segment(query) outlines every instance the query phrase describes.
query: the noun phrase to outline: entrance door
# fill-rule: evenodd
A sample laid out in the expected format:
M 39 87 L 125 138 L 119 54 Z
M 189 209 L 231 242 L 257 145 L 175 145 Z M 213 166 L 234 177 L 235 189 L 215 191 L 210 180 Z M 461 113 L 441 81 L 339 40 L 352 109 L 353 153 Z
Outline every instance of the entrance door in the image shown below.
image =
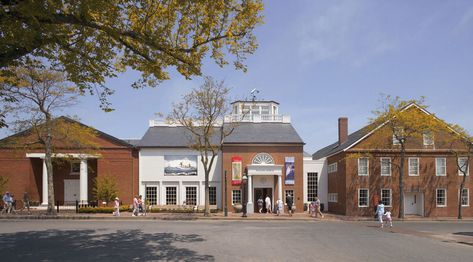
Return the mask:
M 418 192 L 409 192 L 404 194 L 404 200 L 405 214 L 408 215 L 418 215 L 423 216 L 423 194 Z
M 262 212 L 265 213 L 267 212 L 265 202 L 264 203 L 266 196 L 269 196 L 271 200 L 271 203 L 273 203 L 272 190 L 272 188 L 255 188 L 254 191 L 254 197 L 255 201 L 254 206 L 255 207 L 254 210 L 255 213 L 259 213 L 258 202 L 257 204 L 259 198 L 263 199 L 263 208 Z
M 76 179 L 72 180 L 73 179 L 69 180 L 64 180 L 64 204 L 68 204 L 75 203 L 76 200 L 79 200 L 80 190 L 80 183 L 79 185 L 80 180 Z

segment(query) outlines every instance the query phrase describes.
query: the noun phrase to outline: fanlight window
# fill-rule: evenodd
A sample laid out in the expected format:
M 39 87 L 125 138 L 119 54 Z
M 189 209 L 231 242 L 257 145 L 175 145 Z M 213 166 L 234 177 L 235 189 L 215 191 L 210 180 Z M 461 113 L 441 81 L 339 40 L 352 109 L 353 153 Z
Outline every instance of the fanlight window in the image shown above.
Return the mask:
M 265 165 L 274 164 L 274 161 L 270 154 L 264 153 L 259 153 L 253 158 L 252 163 L 252 164 L 261 165 Z

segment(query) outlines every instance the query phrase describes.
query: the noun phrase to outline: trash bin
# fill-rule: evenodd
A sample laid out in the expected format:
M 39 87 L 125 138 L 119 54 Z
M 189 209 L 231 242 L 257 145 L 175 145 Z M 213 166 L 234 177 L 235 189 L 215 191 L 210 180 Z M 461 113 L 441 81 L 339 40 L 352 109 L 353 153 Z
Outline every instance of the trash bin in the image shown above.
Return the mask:
M 324 203 L 321 203 L 320 206 L 321 213 L 322 212 L 324 211 Z

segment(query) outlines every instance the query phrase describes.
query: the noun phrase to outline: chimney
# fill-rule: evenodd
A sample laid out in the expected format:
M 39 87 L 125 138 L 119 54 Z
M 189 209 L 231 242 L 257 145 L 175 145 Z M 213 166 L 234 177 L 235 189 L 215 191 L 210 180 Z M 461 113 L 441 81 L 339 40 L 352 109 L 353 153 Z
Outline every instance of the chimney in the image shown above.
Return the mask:
M 348 118 L 346 117 L 340 117 L 338 120 L 338 141 L 339 145 L 340 145 L 346 142 L 348 138 Z

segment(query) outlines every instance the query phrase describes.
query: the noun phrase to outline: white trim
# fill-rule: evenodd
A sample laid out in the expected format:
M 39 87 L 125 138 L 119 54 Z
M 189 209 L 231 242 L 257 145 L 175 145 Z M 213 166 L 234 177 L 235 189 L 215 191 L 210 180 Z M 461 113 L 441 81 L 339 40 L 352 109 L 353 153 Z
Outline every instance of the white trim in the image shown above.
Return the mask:
M 436 192 L 435 190 L 436 194 L 435 197 L 436 203 L 436 207 L 447 207 L 447 189 L 445 188 L 436 188 Z M 444 190 L 445 192 L 445 204 L 443 205 L 439 205 L 438 202 L 438 191 L 440 190 Z
M 420 161 L 418 157 L 409 157 L 408 160 L 408 176 L 420 176 L 419 169 L 420 171 Z M 411 161 L 412 159 L 416 159 L 417 161 L 417 174 L 411 174 L 410 170 L 411 165 Z
M 433 146 L 435 145 L 434 136 L 431 132 L 427 132 L 429 133 L 424 133 L 422 134 L 423 142 L 423 146 Z M 430 137 L 430 142 L 432 143 L 427 143 L 425 142 L 429 142 L 429 135 Z
M 436 157 L 435 160 L 435 175 L 438 176 L 446 176 L 447 174 L 447 162 L 445 157 Z M 438 167 L 437 160 L 439 159 L 444 159 L 445 163 L 445 164 L 444 168 L 445 167 L 444 171 L 445 171 L 444 173 L 439 175 L 438 172 Z
M 467 205 L 463 205 L 463 204 L 460 206 L 464 207 L 468 207 L 470 206 L 470 202 L 469 197 L 470 199 L 469 194 L 469 188 L 463 188 L 463 190 L 467 190 Z M 460 190 L 459 189 L 460 200 L 461 202 L 461 196 L 462 198 L 461 194 Z
M 94 158 L 99 158 L 103 157 L 99 154 L 91 154 L 73 153 L 56 153 L 52 154 L 52 157 L 57 158 L 77 158 L 81 159 Z M 26 157 L 29 158 L 40 158 L 44 159 L 45 157 L 45 153 L 26 153 Z
M 367 157 L 362 157 L 358 158 L 358 176 L 369 176 L 369 158 Z M 364 174 L 360 174 L 360 161 L 361 159 L 365 159 L 367 160 L 366 171 L 368 173 Z
M 392 175 L 392 171 L 391 158 L 389 157 L 381 157 L 380 160 L 380 176 L 390 176 Z M 389 174 L 384 174 L 382 173 L 383 159 L 388 159 L 389 161 Z
M 358 197 L 357 201 L 358 203 L 358 207 L 369 207 L 369 189 L 367 188 L 358 188 Z M 361 190 L 366 190 L 367 192 L 367 204 L 362 206 L 361 204 L 360 206 L 360 194 Z
M 392 207 L 392 189 L 390 188 L 381 188 L 380 193 L 380 200 L 384 199 L 383 198 L 383 196 L 382 191 L 385 190 L 389 190 L 389 205 L 385 205 L 385 207 Z

